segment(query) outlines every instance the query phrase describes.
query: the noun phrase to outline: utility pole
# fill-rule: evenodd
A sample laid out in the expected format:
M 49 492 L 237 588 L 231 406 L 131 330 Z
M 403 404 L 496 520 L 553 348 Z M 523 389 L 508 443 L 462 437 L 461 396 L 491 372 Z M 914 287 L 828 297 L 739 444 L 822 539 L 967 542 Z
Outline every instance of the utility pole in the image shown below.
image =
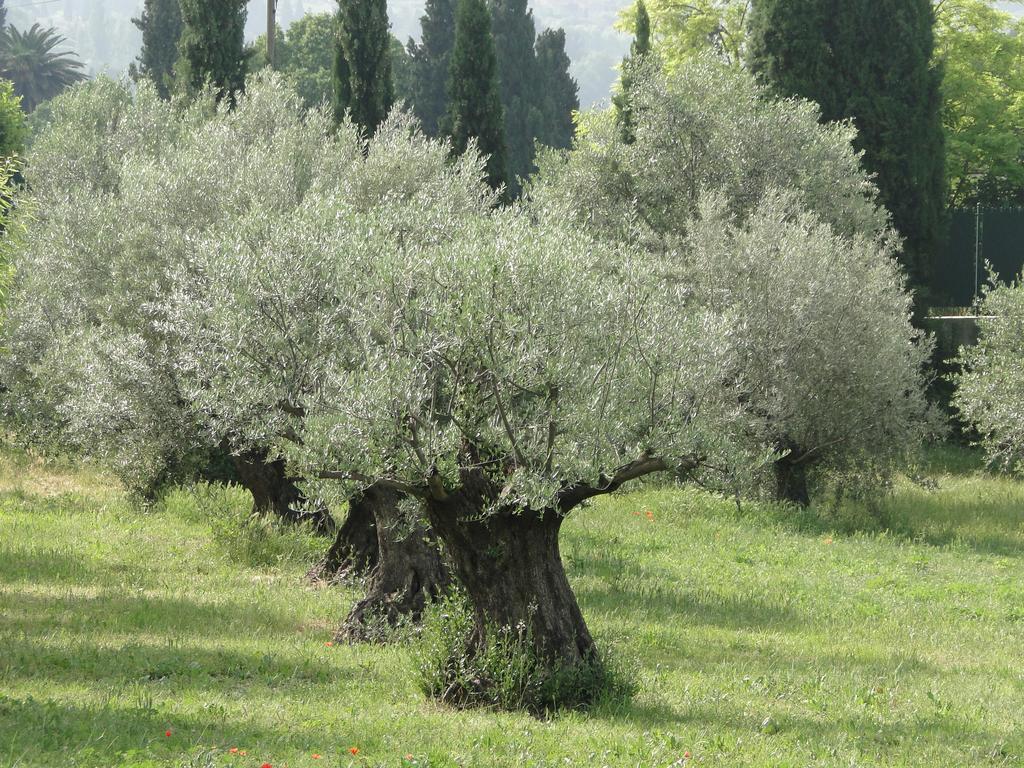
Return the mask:
M 277 0 L 267 0 L 267 56 L 268 64 L 271 69 L 275 69 L 276 26 Z

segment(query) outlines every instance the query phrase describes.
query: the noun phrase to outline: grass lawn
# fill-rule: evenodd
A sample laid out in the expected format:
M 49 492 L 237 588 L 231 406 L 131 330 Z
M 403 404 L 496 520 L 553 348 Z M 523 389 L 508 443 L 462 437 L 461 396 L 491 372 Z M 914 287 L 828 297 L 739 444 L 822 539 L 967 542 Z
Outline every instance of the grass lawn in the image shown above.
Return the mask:
M 519 714 L 450 711 L 425 700 L 417 688 L 414 644 L 344 647 L 324 645 L 358 591 L 308 586 L 301 581 L 310 556 L 325 544 L 297 535 L 236 541 L 223 521 L 227 510 L 246 508 L 245 494 L 226 490 L 178 492 L 147 510 L 132 505 L 102 473 L 7 452 L 0 454 L 0 767 L 99 768 L 177 766 L 336 768 L 343 766 L 959 766 L 1024 764 L 1024 484 L 982 473 L 970 457 L 947 449 L 923 469 L 930 483 L 902 482 L 883 512 L 901 533 L 847 533 L 823 515 L 793 515 L 768 505 L 744 506 L 692 491 L 642 491 L 604 501 L 572 518 L 563 535 L 563 554 L 588 621 L 599 642 L 635 667 L 640 691 L 631 703 L 539 720 Z

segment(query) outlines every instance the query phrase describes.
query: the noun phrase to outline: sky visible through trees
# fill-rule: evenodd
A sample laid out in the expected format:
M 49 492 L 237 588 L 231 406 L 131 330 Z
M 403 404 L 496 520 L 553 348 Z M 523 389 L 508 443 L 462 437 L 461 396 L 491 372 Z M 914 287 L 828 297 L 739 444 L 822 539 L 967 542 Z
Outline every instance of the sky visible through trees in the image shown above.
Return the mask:
M 37 0 L 9 0 L 9 21 L 20 28 L 38 21 L 44 26 L 54 26 L 68 38 L 68 44 L 84 61 L 90 74 L 104 72 L 116 76 L 126 70 L 141 45 L 141 35 L 129 20 L 141 12 L 142 0 L 53 0 L 39 5 Z M 620 10 L 629 4 L 628 0 L 532 0 L 538 30 L 563 27 L 567 35 L 567 51 L 572 63 L 572 73 L 580 85 L 580 102 L 585 107 L 607 99 L 617 75 L 616 67 L 628 50 L 630 37 L 613 26 Z M 419 19 L 423 12 L 424 0 L 388 0 L 388 10 L 393 32 L 404 44 L 409 37 L 420 38 Z M 279 16 L 284 27 L 306 13 L 334 11 L 334 0 L 279 0 Z M 265 0 L 250 0 L 245 39 L 252 42 L 265 27 Z
M 44 26 L 54 26 L 68 38 L 69 44 L 84 61 L 90 74 L 102 72 L 117 75 L 126 70 L 141 45 L 141 35 L 129 20 L 140 12 L 143 0 L 50 0 L 42 5 L 36 0 L 9 0 L 9 20 L 21 29 L 37 21 Z M 611 87 L 617 78 L 616 68 L 629 49 L 630 35 L 613 28 L 620 11 L 630 4 L 629 0 L 532 0 L 538 30 L 564 28 L 567 36 L 567 51 L 572 63 L 572 74 L 580 84 L 580 102 L 584 108 L 608 99 Z M 389 0 L 388 5 L 392 31 L 404 44 L 410 36 L 419 39 L 419 19 L 423 12 L 424 0 Z M 279 14 L 283 27 L 306 13 L 334 11 L 334 0 L 279 0 Z M 265 0 L 250 0 L 246 39 L 252 41 L 262 32 L 265 24 Z M 1011 13 L 1024 16 L 1024 6 L 1014 2 L 999 2 L 998 6 Z

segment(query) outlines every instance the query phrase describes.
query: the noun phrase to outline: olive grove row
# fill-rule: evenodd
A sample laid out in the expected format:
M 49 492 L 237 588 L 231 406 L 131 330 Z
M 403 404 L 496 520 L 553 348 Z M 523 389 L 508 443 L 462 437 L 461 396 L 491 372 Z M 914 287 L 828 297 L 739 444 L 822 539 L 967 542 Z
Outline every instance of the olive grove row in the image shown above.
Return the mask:
M 572 152 L 544 154 L 521 202 L 505 207 L 484 181 L 484 159 L 471 152 L 457 159 L 398 108 L 369 141 L 320 111 L 306 112 L 288 86 L 271 74 L 258 76 L 232 111 L 203 99 L 188 107 L 165 103 L 144 83 L 136 91 L 101 77 L 56 99 L 49 124 L 30 149 L 20 234 L 7 239 L 16 274 L 3 327 L 5 408 L 20 434 L 109 460 L 133 489 L 149 490 L 193 458 L 219 450 L 232 455 L 260 510 L 303 514 L 326 529 L 349 504 L 328 568 L 376 564 L 366 594 L 342 628 L 348 638 L 364 637 L 371 620 L 414 614 L 455 581 L 465 590 L 475 615 L 474 644 L 499 627 L 526 627 L 539 658 L 558 670 L 595 664 L 596 648 L 558 558 L 559 527 L 570 512 L 645 475 L 695 480 L 737 493 L 767 492 L 805 504 L 814 472 L 824 469 L 882 476 L 918 447 L 933 425 L 924 393 L 930 344 L 911 324 L 911 301 L 895 257 L 900 244 L 851 145 L 855 130 L 848 124 L 820 125 L 814 104 L 771 98 L 746 75 L 700 60 L 667 77 L 654 63 L 634 73 L 633 140 L 626 144 L 611 113 L 586 114 Z

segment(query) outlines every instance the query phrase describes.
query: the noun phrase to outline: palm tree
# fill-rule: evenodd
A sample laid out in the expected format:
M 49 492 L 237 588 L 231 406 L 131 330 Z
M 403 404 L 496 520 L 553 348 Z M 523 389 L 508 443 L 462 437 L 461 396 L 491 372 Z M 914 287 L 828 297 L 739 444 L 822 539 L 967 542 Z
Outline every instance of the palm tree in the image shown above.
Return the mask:
M 56 96 L 67 87 L 85 79 L 84 65 L 72 51 L 54 53 L 53 49 L 64 44 L 67 40 L 53 28 L 44 29 L 37 22 L 25 33 L 12 26 L 7 27 L 0 35 L 0 75 L 14 82 L 15 92 L 22 97 L 22 107 L 27 112 L 31 112 L 41 103 Z

